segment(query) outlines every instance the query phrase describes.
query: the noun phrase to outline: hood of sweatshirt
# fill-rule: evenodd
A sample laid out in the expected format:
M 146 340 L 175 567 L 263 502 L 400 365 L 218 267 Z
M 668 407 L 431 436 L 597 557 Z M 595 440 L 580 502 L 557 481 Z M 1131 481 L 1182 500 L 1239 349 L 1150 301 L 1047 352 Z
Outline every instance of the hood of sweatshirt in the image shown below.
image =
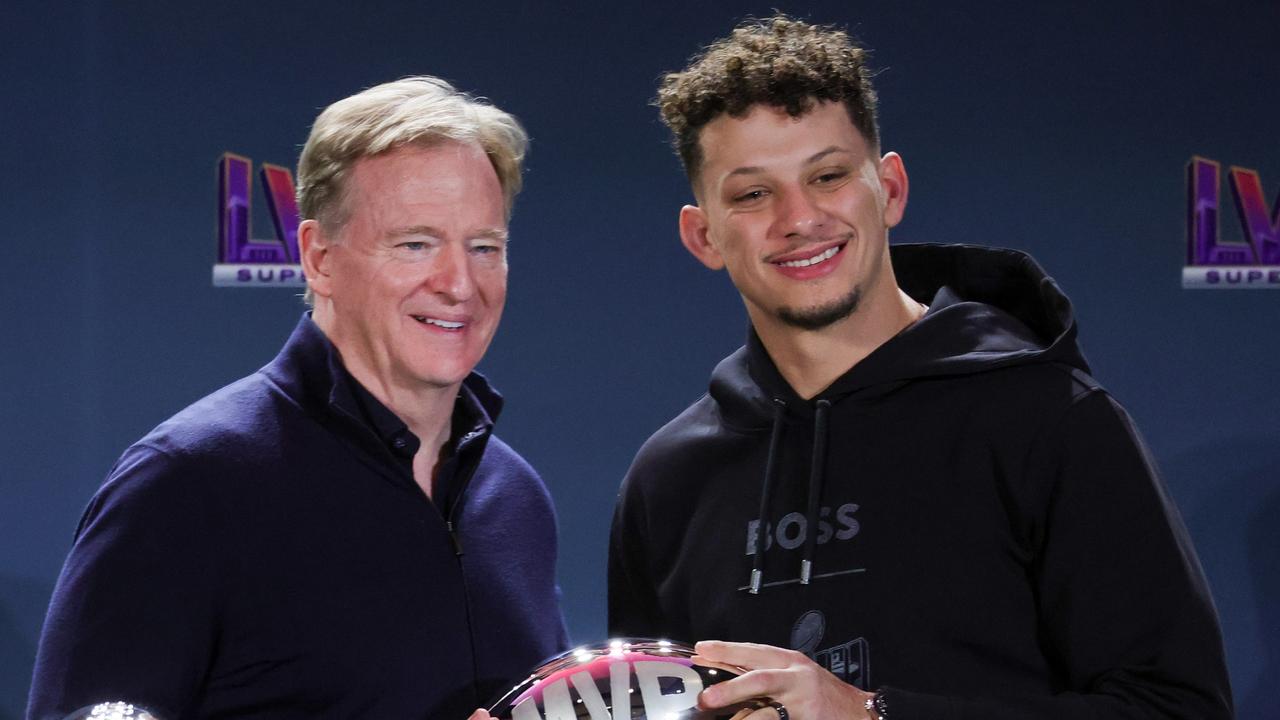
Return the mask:
M 711 374 L 710 393 L 729 424 L 746 430 L 769 425 L 782 405 L 789 418 L 808 419 L 820 402 L 835 403 L 854 393 L 886 393 L 914 379 L 978 373 L 1020 364 L 1059 363 L 1090 372 L 1077 341 L 1077 329 L 1070 302 L 1057 285 L 1030 256 L 1015 250 L 960 245 L 904 244 L 889 247 L 899 287 L 914 299 L 929 306 L 926 315 L 878 348 L 811 400 L 802 400 L 782 377 L 753 328 L 745 346 L 722 361 Z
M 1090 372 L 1076 341 L 1077 330 L 1069 300 L 1029 255 L 1013 250 L 957 245 L 900 245 L 889 248 L 899 286 L 914 299 L 930 306 L 923 317 L 876 349 L 812 399 L 801 399 L 784 379 L 753 329 L 745 346 L 721 362 L 712 374 L 710 392 L 726 424 L 746 432 L 770 430 L 768 458 L 760 491 L 757 546 L 763 547 L 766 523 L 779 474 L 779 460 L 786 424 L 810 425 L 813 441 L 808 488 L 807 526 L 816 526 L 827 467 L 828 419 L 832 406 L 854 396 L 866 399 L 887 395 L 917 379 L 976 374 L 1022 364 L 1055 363 Z M 799 582 L 808 584 L 814 557 L 816 533 L 807 534 Z M 764 552 L 756 553 L 748 587 L 752 594 L 760 592 Z

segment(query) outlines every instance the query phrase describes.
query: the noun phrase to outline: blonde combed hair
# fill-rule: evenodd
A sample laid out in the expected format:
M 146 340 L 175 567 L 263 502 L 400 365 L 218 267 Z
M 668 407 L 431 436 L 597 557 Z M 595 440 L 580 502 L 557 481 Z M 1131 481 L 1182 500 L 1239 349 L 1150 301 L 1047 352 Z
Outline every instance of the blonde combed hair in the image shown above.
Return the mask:
M 339 229 L 347 219 L 349 210 L 345 205 L 345 186 L 351 170 L 359 159 L 384 153 L 406 145 L 430 146 L 444 142 L 476 143 L 483 149 L 493 166 L 503 192 L 508 218 L 522 183 L 521 171 L 529 137 L 516 118 L 481 99 L 460 91 L 444 80 L 428 76 L 414 76 L 375 86 L 329 105 L 316 119 L 299 158 L 297 177 L 297 200 L 302 219 L 315 219 L 329 229 Z

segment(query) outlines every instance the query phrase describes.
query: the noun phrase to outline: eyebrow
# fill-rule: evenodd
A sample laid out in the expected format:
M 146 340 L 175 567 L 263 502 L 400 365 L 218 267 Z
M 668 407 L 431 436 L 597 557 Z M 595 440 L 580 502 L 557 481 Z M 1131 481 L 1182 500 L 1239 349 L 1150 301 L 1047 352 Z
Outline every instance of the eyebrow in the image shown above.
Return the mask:
M 842 152 L 850 152 L 846 149 L 835 145 L 826 148 L 816 153 L 805 160 L 803 164 L 807 165 L 815 163 L 832 154 Z M 755 174 L 765 172 L 765 168 L 758 166 L 743 166 L 735 169 L 727 174 L 726 177 Z
M 444 237 L 445 233 L 439 229 L 429 225 L 417 225 L 389 230 L 385 235 L 390 239 L 409 236 L 425 236 L 437 238 Z M 509 233 L 506 229 L 498 228 L 486 228 L 469 235 L 467 239 L 489 239 L 503 241 L 507 241 Z

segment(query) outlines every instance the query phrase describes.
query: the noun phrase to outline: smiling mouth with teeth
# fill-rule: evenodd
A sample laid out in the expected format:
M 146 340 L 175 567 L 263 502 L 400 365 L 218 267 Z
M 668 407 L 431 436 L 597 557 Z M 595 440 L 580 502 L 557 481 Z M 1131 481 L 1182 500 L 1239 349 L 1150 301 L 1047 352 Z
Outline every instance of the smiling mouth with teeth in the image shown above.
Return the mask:
M 782 267 L 806 267 L 818 264 L 827 260 L 833 257 L 841 251 L 846 246 L 843 244 L 833 246 L 823 252 L 811 257 L 807 258 L 784 262 L 776 263 Z
M 437 326 L 447 330 L 459 330 L 464 327 L 464 323 L 448 321 L 422 316 L 412 316 L 418 323 Z

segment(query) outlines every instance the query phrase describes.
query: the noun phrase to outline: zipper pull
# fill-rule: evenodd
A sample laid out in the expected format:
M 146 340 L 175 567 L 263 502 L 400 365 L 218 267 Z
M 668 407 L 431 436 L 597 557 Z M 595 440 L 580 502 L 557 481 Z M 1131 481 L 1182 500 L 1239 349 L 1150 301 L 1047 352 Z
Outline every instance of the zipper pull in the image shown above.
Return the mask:
M 461 557 L 464 553 L 454 525 L 452 521 L 446 521 L 446 525 L 456 556 Z

